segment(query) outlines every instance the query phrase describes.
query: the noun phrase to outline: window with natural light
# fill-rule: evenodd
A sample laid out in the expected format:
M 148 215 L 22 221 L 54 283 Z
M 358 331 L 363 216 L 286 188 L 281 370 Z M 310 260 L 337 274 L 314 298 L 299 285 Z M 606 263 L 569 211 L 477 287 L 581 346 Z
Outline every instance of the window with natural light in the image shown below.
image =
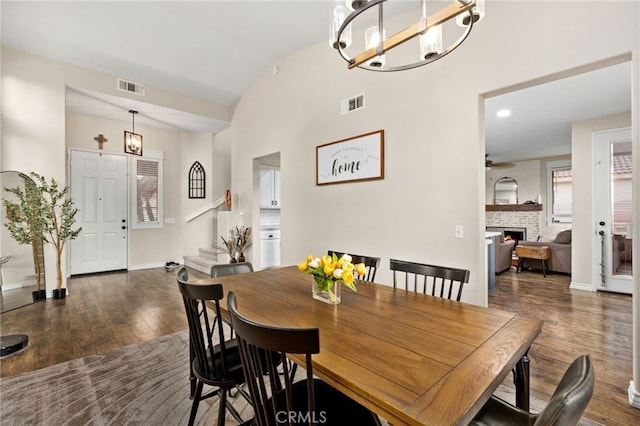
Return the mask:
M 559 223 L 566 224 L 572 222 L 572 172 L 571 163 L 568 159 L 564 161 L 553 161 L 547 163 L 547 190 L 548 206 L 551 207 L 547 209 L 548 215 L 548 223 Z

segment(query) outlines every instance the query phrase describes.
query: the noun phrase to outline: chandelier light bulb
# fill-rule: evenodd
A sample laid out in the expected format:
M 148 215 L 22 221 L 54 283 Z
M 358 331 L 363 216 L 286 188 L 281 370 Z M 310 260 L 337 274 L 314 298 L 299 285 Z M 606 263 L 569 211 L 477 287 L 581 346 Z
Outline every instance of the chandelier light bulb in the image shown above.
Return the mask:
M 473 23 L 475 24 L 483 19 L 485 15 L 485 0 L 476 0 L 476 6 L 472 10 L 473 19 Z M 456 23 L 458 26 L 465 27 L 469 25 L 470 17 L 468 12 L 458 15 L 456 18 Z
M 420 60 L 432 58 L 442 52 L 442 26 L 438 25 L 429 29 L 424 33 L 420 35 Z
M 341 35 L 340 41 L 337 40 L 339 30 L 349 13 L 349 11 L 345 5 L 344 0 L 340 1 L 335 1 L 332 6 L 330 12 L 329 43 L 332 48 L 337 49 L 339 47 L 343 49 L 349 47 L 352 42 L 351 24 L 346 28 Z
M 365 33 L 365 49 L 376 48 L 386 37 L 386 33 L 384 29 L 382 33 L 382 39 L 381 37 L 378 26 L 374 26 L 368 28 Z M 367 62 L 367 65 L 374 67 L 383 67 L 385 64 L 385 54 L 383 53 L 373 58 Z

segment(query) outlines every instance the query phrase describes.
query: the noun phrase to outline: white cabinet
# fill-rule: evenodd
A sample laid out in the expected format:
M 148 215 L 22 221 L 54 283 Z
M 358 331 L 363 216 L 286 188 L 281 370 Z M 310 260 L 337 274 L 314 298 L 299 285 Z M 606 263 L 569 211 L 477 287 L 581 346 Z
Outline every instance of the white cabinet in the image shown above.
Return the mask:
M 273 168 L 260 168 L 260 204 L 261 208 L 281 208 L 280 189 L 280 170 Z
M 281 261 L 280 250 L 280 231 L 278 230 L 260 231 L 261 257 L 261 267 L 264 268 L 279 266 Z

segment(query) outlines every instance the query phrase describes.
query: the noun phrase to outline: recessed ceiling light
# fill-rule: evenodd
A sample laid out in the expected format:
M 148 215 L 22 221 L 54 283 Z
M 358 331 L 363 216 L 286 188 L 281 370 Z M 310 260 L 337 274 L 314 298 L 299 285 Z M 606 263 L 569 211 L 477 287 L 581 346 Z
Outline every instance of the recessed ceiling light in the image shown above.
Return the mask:
M 498 116 L 496 117 L 502 118 L 507 117 L 511 115 L 511 111 L 508 109 L 501 109 L 503 110 L 499 110 L 496 115 Z

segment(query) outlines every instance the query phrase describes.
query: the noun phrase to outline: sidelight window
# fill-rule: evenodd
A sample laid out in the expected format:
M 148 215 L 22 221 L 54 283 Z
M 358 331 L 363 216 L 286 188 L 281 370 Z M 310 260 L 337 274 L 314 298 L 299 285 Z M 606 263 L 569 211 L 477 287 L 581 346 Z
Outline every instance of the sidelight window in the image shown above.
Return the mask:
M 136 179 L 133 183 L 133 206 L 135 210 L 132 214 L 134 228 L 158 228 L 163 226 L 163 153 L 159 153 L 161 158 L 154 158 L 153 153 L 151 157 L 144 157 L 134 160 L 133 171 L 133 175 Z

